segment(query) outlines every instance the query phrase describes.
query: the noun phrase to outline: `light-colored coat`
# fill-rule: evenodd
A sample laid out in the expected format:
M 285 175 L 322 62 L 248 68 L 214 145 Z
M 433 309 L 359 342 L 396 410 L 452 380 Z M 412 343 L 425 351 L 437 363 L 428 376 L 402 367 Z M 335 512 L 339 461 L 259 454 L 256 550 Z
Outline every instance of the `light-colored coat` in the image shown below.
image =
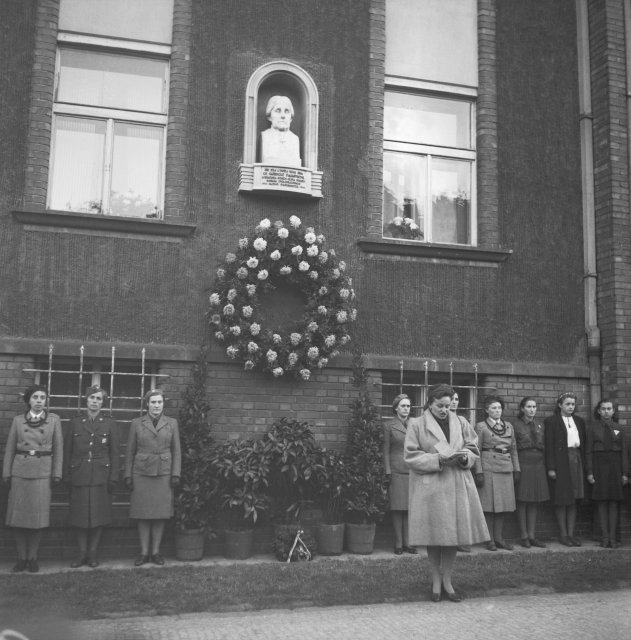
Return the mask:
M 169 475 L 177 477 L 181 476 L 181 452 L 178 425 L 177 420 L 162 415 L 154 428 L 150 415 L 146 414 L 131 421 L 127 447 L 124 477 L 131 478 L 133 474 L 148 476 L 154 476 Z
M 467 462 L 466 468 L 446 466 L 441 466 L 436 446 L 438 442 L 447 443 L 445 435 L 430 411 L 426 410 L 420 417 L 409 420 L 404 449 L 404 458 L 410 470 L 409 491 L 409 545 L 454 546 L 467 545 L 489 540 L 490 538 L 476 488 L 470 470 L 479 456 L 476 434 L 468 423 L 462 423 L 455 414 L 449 412 L 449 446 L 456 451 L 466 450 Z

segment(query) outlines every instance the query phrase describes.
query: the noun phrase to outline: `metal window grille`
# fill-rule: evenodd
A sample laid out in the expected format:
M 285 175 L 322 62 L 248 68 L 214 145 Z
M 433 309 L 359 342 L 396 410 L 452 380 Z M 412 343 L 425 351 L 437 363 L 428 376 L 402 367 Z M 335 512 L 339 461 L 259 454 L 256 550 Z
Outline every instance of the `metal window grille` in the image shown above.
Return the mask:
M 412 404 L 411 415 L 419 415 L 427 399 L 427 393 L 430 386 L 440 383 L 447 383 L 458 392 L 460 399 L 458 413 L 463 415 L 473 426 L 478 420 L 479 412 L 484 413 L 478 406 L 478 401 L 481 395 L 486 395 L 496 392 L 496 387 L 480 386 L 477 363 L 471 363 L 471 373 L 454 372 L 453 362 L 449 362 L 446 369 L 441 370 L 437 360 L 429 359 L 424 361 L 422 372 L 405 372 L 404 367 L 404 360 L 399 361 L 398 381 L 392 381 L 394 376 L 384 375 L 385 380 L 380 383 L 382 390 L 382 403 L 380 407 L 383 417 L 391 417 L 391 403 L 395 396 L 401 393 L 406 393 L 410 396 Z

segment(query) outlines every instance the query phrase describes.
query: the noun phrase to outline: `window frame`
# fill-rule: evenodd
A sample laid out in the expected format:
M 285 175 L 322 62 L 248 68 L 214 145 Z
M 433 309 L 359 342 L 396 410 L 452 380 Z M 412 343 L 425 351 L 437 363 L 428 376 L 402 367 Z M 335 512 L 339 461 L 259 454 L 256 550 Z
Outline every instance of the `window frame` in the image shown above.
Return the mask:
M 171 72 L 171 45 L 148 43 L 115 38 L 64 32 L 58 31 L 56 46 L 50 145 L 46 199 L 46 209 L 94 215 L 105 215 L 127 220 L 152 218 L 164 220 L 167 147 Z M 88 52 L 150 58 L 164 63 L 164 76 L 162 80 L 162 102 L 164 106 L 164 113 L 159 113 L 62 102 L 57 101 L 61 64 L 61 53 L 62 49 L 73 49 Z M 51 205 L 55 172 L 55 142 L 56 120 L 61 116 L 92 119 L 104 122 L 106 127 L 104 156 L 101 168 L 102 181 L 100 205 L 96 212 L 92 211 L 53 208 Z M 141 216 L 118 215 L 110 211 L 112 190 L 111 185 L 113 170 L 112 164 L 114 141 L 114 130 L 116 123 L 162 127 L 161 150 L 159 157 L 160 167 L 157 178 L 157 198 L 155 215 Z

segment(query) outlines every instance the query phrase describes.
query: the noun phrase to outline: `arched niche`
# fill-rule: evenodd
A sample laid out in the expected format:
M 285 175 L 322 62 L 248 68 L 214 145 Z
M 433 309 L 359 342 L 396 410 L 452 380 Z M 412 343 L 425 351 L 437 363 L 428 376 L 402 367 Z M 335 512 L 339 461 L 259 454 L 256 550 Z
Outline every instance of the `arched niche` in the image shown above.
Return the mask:
M 282 192 L 294 193 L 315 197 L 321 197 L 322 172 L 318 171 L 317 163 L 319 98 L 315 83 L 308 73 L 296 64 L 286 61 L 273 61 L 259 67 L 251 76 L 246 89 L 244 128 L 244 148 L 240 174 L 239 191 Z M 294 112 L 290 130 L 300 138 L 301 167 L 285 167 L 281 165 L 272 165 L 261 162 L 261 133 L 269 128 L 270 124 L 265 114 L 268 99 L 275 95 L 286 96 L 291 100 Z

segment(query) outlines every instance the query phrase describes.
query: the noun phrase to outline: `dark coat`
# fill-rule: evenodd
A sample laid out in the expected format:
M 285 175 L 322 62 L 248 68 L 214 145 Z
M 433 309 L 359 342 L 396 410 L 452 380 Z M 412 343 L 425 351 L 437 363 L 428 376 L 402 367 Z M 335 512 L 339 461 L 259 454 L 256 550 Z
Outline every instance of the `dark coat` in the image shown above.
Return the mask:
M 570 474 L 566 426 L 559 411 L 544 419 L 545 461 L 547 471 L 555 471 L 556 479 L 550 481 L 551 504 L 559 506 L 569 505 L 575 502 L 573 488 Z M 580 454 L 583 465 L 585 465 L 584 456 L 586 437 L 586 428 L 584 420 L 576 415 L 571 416 L 577 426 L 580 442 Z
M 104 416 L 100 412 L 95 421 L 91 421 L 87 414 L 74 417 L 65 427 L 64 440 L 64 480 L 74 486 L 92 486 L 105 484 L 118 481 L 120 468 L 119 434 L 117 424 L 113 418 Z

